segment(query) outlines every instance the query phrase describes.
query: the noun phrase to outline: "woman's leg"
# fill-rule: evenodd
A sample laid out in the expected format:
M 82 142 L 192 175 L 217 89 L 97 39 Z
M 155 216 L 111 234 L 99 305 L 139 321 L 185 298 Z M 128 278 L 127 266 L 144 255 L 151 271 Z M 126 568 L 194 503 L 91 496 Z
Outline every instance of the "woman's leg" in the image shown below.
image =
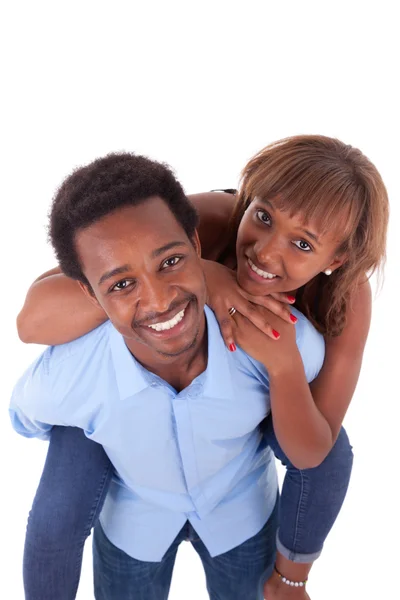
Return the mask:
M 80 429 L 69 427 L 53 427 L 47 457 L 42 475 L 28 520 L 23 563 L 23 575 L 26 600 L 70 600 L 75 599 L 80 576 L 84 543 L 97 519 L 102 507 L 112 475 L 113 468 L 102 446 L 88 439 Z
M 288 578 L 295 581 L 305 580 L 314 560 L 320 555 L 325 541 L 340 511 L 348 488 L 353 462 L 353 453 L 345 430 L 342 427 L 335 444 L 326 458 L 319 466 L 312 469 L 300 470 L 293 466 L 280 447 L 274 432 L 271 416 L 266 423 L 265 436 L 266 442 L 272 449 L 276 457 L 285 465 L 287 470 L 283 484 L 280 505 L 280 521 L 277 536 L 277 568 Z M 270 582 L 276 587 L 286 587 L 275 574 Z M 275 597 L 271 588 L 270 597 Z M 299 589 L 299 594 L 305 592 Z

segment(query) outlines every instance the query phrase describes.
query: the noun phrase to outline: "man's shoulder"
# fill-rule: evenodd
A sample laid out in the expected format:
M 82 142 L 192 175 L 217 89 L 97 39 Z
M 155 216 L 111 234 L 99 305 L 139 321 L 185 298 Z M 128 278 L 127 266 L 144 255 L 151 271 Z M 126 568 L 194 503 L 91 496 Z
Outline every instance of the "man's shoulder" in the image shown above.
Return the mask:
M 57 346 L 50 346 L 33 362 L 16 383 L 13 393 L 13 401 L 21 407 L 27 407 L 31 405 L 42 406 L 47 404 L 54 405 L 57 397 L 59 404 L 67 394 L 84 386 L 91 389 L 101 373 L 105 372 L 104 364 L 110 355 L 107 350 L 112 327 L 110 323 L 106 323 L 86 335 L 71 342 Z
M 76 365 L 81 364 L 82 360 L 90 355 L 92 361 L 97 359 L 101 360 L 104 356 L 104 350 L 109 344 L 110 336 L 113 330 L 111 323 L 108 321 L 87 334 L 67 343 L 55 346 L 49 346 L 43 354 L 43 369 L 50 374 L 53 369 L 57 369 L 61 364 L 64 370 L 69 366 L 74 369 Z

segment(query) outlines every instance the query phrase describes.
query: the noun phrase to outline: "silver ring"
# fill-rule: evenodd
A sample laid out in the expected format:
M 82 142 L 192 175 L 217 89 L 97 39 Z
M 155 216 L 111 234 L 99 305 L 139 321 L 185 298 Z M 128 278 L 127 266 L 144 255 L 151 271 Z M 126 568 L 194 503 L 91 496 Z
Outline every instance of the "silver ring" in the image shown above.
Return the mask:
M 232 308 L 229 308 L 228 312 L 230 316 L 232 316 L 236 313 L 236 309 L 234 307 L 230 307 Z

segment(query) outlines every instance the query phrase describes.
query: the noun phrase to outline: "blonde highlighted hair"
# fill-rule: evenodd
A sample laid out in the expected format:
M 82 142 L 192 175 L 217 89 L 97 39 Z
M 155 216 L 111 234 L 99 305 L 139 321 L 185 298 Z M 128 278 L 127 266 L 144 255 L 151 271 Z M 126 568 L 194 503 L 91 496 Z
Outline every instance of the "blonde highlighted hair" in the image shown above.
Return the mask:
M 255 197 L 273 200 L 276 207 L 292 214 L 300 213 L 305 222 L 313 221 L 321 233 L 336 226 L 340 228 L 341 243 L 336 253 L 346 255 L 345 263 L 329 277 L 322 274 L 310 281 L 298 292 L 297 305 L 322 333 L 332 336 L 340 334 L 345 324 L 346 311 L 352 296 L 358 285 L 375 271 L 381 271 L 384 265 L 387 227 L 389 211 L 387 191 L 380 175 L 375 166 L 359 150 L 336 139 L 323 136 L 303 135 L 288 138 L 272 143 L 254 156 L 243 169 L 240 187 L 232 219 L 232 225 L 235 232 L 246 209 Z

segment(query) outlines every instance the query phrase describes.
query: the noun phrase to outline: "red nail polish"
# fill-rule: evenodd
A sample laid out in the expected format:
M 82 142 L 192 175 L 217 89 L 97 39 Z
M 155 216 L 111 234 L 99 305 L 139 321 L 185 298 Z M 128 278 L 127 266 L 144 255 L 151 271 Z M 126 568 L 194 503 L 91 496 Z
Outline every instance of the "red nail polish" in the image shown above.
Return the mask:
M 295 315 L 291 314 L 290 315 L 290 321 L 291 319 L 292 323 L 296 323 L 298 320 L 298 319 Z
M 229 346 L 229 350 L 232 352 L 236 351 L 236 345 L 233 343 L 232 342 Z
M 279 332 L 273 329 L 272 328 L 272 333 L 275 338 L 275 339 L 279 339 L 280 335 Z
M 294 296 L 290 295 L 288 295 L 287 298 L 289 302 L 295 302 L 295 298 L 296 299 Z

